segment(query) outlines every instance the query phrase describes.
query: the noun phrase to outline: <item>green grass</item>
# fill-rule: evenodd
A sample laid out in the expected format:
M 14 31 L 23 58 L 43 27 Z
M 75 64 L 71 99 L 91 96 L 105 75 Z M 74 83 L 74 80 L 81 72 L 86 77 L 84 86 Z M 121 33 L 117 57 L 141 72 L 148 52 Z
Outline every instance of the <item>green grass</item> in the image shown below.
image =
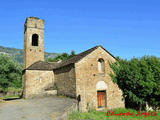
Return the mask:
M 5 96 L 1 99 L 9 99 L 16 98 L 20 98 L 20 96 L 16 95 L 7 95 L 9 96 Z
M 88 119 L 92 120 L 90 119 L 95 120 L 160 120 L 160 112 L 156 112 L 156 116 L 149 116 L 145 117 L 141 116 L 137 116 L 135 115 L 139 112 L 131 109 L 119 108 L 121 109 L 114 109 L 110 111 L 113 112 L 114 110 L 114 113 L 125 113 L 129 112 L 134 114 L 131 116 L 118 116 L 112 115 L 114 116 L 108 116 L 106 115 L 107 111 L 103 111 L 99 112 L 101 111 L 91 110 L 90 112 L 86 113 L 82 113 L 78 112 L 70 114 L 69 116 L 69 120 L 82 120 L 86 119 L 85 120 L 87 119 L 90 120 Z
M 0 98 L 0 102 L 4 101 L 2 100 L 5 99 L 15 99 L 13 98 L 17 99 L 15 98 L 20 98 L 20 94 L 22 90 L 21 88 L 17 88 L 9 87 L 7 91 L 7 93 L 10 93 L 8 95 L 2 96 Z M 1 87 L 0 89 L 1 91 Z
M 7 91 L 8 92 L 18 92 L 22 91 L 22 88 L 19 88 L 9 87 Z

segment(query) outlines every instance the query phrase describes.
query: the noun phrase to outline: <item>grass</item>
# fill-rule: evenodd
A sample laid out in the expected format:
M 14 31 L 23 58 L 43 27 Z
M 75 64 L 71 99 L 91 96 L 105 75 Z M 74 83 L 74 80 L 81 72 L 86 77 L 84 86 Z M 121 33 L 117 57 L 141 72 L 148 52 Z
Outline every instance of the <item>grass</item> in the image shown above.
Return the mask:
M 1 99 L 8 99 L 17 98 L 21 98 L 17 95 L 7 95 L 9 96 L 5 96 Z
M 2 100 L 7 99 L 15 99 L 20 98 L 20 94 L 22 90 L 21 88 L 17 88 L 9 87 L 7 91 L 7 94 L 9 95 L 1 96 L 0 99 L 0 103 L 5 101 Z M 1 88 L 0 87 L 0 89 L 1 89 Z
M 0 97 L 0 103 L 4 103 L 6 101 L 4 100 L 9 100 L 18 99 L 21 97 L 17 95 L 10 95 L 8 96 Z
M 137 115 L 137 116 L 135 115 L 139 112 L 131 109 L 120 108 L 118 109 L 114 109 L 110 111 L 113 112 L 114 110 L 114 113 L 129 113 L 127 112 L 132 113 L 134 114 L 131 116 L 118 116 L 112 115 L 114 116 L 108 116 L 106 115 L 107 111 L 100 111 L 102 112 L 94 110 L 89 111 L 91 112 L 85 113 L 76 112 L 69 115 L 69 120 L 160 120 L 160 112 L 156 112 L 156 116 L 151 116 L 143 117 L 144 115 L 141 116 Z M 151 113 L 150 111 L 149 113 Z
M 7 91 L 10 92 L 21 92 L 22 90 L 22 88 L 19 88 L 9 87 Z

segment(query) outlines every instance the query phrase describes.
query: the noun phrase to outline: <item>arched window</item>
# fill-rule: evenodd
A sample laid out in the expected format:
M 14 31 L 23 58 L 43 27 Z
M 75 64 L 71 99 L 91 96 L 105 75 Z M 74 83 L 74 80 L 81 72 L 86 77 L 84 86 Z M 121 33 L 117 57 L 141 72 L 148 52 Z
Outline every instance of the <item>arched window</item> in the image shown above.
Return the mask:
M 104 73 L 105 71 L 105 63 L 103 59 L 102 58 L 98 60 L 98 72 L 100 73 Z
M 33 34 L 32 37 L 32 46 L 38 46 L 38 42 L 39 36 L 37 34 Z

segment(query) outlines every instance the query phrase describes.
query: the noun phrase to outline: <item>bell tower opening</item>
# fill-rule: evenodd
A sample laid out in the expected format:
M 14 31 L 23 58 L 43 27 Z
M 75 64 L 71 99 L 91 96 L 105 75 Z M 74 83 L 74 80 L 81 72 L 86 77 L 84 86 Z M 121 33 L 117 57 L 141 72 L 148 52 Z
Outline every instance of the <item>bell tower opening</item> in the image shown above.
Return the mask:
M 33 34 L 32 37 L 32 46 L 38 46 L 38 40 L 39 36 L 37 34 Z
M 24 69 L 25 69 L 34 63 L 38 61 L 44 61 L 44 20 L 40 19 L 36 17 L 28 17 L 25 22 L 24 29 Z

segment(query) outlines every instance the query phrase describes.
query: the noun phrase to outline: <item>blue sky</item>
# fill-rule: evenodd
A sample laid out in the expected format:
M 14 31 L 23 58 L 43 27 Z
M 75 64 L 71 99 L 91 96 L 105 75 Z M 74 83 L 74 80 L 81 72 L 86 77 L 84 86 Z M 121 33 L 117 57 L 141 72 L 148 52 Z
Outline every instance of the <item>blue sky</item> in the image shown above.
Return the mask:
M 19 48 L 22 49 L 23 47 L 23 42 L 24 24 L 26 17 L 35 16 L 41 18 L 45 20 L 45 52 L 52 52 L 61 53 L 65 52 L 70 53 L 71 50 L 73 50 L 77 53 L 82 52 L 97 45 L 101 45 L 105 48 L 111 53 L 115 56 L 120 56 L 121 58 L 125 58 L 129 59 L 133 57 L 140 57 L 144 55 L 154 55 L 160 57 L 160 0 L 24 0 L 6 0 L 4 1 L 0 1 L 0 46 Z

